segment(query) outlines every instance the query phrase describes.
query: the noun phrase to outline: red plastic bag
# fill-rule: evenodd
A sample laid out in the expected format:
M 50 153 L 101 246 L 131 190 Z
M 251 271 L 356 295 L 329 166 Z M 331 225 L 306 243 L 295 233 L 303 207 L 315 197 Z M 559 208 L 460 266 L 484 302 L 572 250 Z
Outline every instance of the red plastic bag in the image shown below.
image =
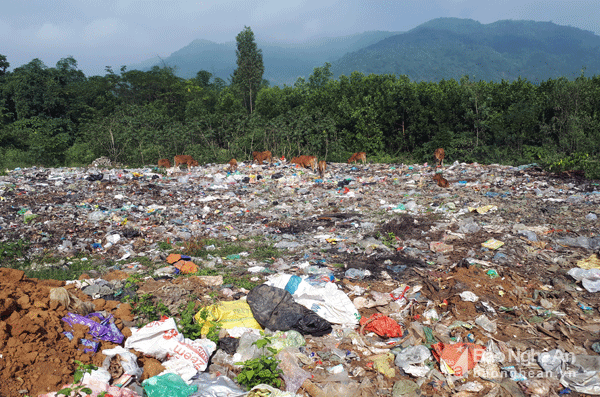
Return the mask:
M 361 329 L 361 334 L 363 330 L 374 332 L 378 335 L 384 337 L 392 338 L 397 337 L 401 337 L 403 334 L 403 330 L 401 325 L 391 318 L 380 313 L 376 313 L 367 319 L 363 317 L 360 321 Z
M 467 343 L 445 344 L 440 342 L 431 346 L 433 355 L 440 363 L 440 368 L 443 373 L 453 374 L 460 377 L 461 376 L 467 375 L 468 371 L 474 368 L 475 364 L 480 361 L 485 351 L 485 347 L 471 343 Z

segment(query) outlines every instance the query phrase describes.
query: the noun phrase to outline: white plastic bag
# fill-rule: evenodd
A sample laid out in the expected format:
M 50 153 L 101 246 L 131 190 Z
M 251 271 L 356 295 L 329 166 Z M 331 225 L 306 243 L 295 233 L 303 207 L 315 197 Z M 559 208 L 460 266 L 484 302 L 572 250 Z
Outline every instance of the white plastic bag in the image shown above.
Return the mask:
M 356 308 L 348 296 L 333 283 L 329 282 L 325 283 L 325 287 L 316 287 L 303 280 L 294 285 L 293 291 L 287 290 L 292 294 L 294 301 L 313 311 L 323 318 L 331 323 L 352 326 L 358 325 L 360 316 Z M 265 284 L 278 288 L 285 289 L 292 276 L 290 275 L 281 274 L 269 279 Z
M 186 338 L 178 332 L 175 322 L 173 318 L 168 318 L 150 323 L 139 329 L 132 328 L 132 335 L 125 341 L 125 348 L 131 348 L 158 359 L 162 361 L 167 358 L 182 358 L 190 362 L 197 371 L 205 371 L 210 357 L 212 353 L 216 348 L 216 344 L 208 339 L 191 340 Z

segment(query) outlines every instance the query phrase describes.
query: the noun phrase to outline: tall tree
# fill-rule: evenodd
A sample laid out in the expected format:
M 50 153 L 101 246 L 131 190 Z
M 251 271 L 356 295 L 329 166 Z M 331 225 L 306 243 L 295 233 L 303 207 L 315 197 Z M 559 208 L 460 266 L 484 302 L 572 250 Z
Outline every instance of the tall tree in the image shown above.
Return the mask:
M 6 73 L 6 69 L 10 66 L 9 62 L 7 61 L 7 57 L 4 55 L 0 54 L 0 76 L 5 74 Z
M 242 94 L 244 102 L 251 114 L 253 111 L 253 103 L 257 93 L 261 85 L 264 68 L 262 54 L 262 50 L 257 48 L 254 38 L 254 34 L 250 27 L 246 27 L 236 37 L 237 47 L 236 51 L 237 61 L 237 68 L 233 74 L 233 82 L 238 88 Z

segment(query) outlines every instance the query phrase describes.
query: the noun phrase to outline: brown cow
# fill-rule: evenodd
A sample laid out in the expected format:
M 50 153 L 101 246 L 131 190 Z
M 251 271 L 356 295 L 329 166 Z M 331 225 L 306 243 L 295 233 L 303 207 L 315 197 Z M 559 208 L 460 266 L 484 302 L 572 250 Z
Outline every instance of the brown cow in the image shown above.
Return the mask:
M 229 168 L 230 172 L 235 172 L 237 169 L 238 164 L 235 158 L 233 159 L 231 159 L 228 164 L 229 164 Z
M 191 157 L 193 156 L 187 155 L 176 155 L 174 158 L 174 166 L 179 168 L 180 164 L 187 164 L 188 168 L 188 170 L 192 166 L 198 166 L 198 162 Z
M 158 162 L 158 167 L 170 168 L 171 166 L 171 164 L 169 160 L 167 159 L 159 159 Z
M 299 165 L 302 167 L 306 168 L 310 167 L 313 171 L 315 171 L 317 167 L 317 160 L 316 156 L 312 156 L 302 155 L 301 156 L 295 157 L 290 161 L 290 163 L 294 163 Z
M 322 160 L 318 162 L 318 169 L 321 180 L 322 179 L 324 178 L 324 173 L 326 169 L 327 165 L 325 161 L 323 160 Z
M 435 150 L 434 155 L 436 159 L 438 162 L 438 166 L 439 166 L 443 167 L 443 161 L 445 156 L 445 152 L 443 148 L 439 148 Z
M 255 160 L 258 164 L 262 164 L 266 159 L 271 165 L 272 163 L 272 155 L 270 151 L 258 152 L 256 151 L 252 153 L 253 159 L 253 163 Z
M 355 163 L 360 160 L 364 165 L 366 161 L 366 153 L 364 152 L 356 152 L 348 159 L 348 163 L 355 162 Z
M 436 173 L 433 177 L 432 179 L 437 182 L 438 186 L 444 188 L 448 188 L 449 186 L 449 182 L 444 178 L 443 177 L 441 173 Z

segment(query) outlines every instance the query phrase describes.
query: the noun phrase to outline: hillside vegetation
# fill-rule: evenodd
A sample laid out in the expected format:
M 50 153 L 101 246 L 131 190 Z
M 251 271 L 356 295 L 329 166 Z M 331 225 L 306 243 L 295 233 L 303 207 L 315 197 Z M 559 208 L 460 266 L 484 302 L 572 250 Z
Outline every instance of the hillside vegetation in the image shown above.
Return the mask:
M 307 77 L 312 71 L 314 67 L 320 66 L 327 61 L 339 58 L 348 52 L 355 51 L 373 44 L 398 33 L 398 32 L 373 31 L 343 37 L 323 38 L 297 43 L 276 43 L 259 39 L 257 43 L 262 50 L 265 66 L 265 73 L 264 78 L 274 85 L 293 85 L 298 77 Z M 193 78 L 199 70 L 209 71 L 212 75 L 225 81 L 229 79 L 235 67 L 235 42 L 219 43 L 199 39 L 194 41 L 163 59 L 158 58 L 129 66 L 129 69 L 148 71 L 154 66 L 174 68 L 175 75 L 184 78 Z
M 517 21 L 505 20 L 485 25 L 469 19 L 441 18 L 423 24 L 405 33 L 389 37 L 377 43 L 346 55 L 332 62 L 332 69 L 335 76 L 348 75 L 354 71 L 365 73 L 407 75 L 410 79 L 418 81 L 439 81 L 443 79 L 459 79 L 466 74 L 475 80 L 495 81 L 522 79 L 539 82 L 552 78 L 566 77 L 572 79 L 580 75 L 583 68 L 590 75 L 600 74 L 600 37 L 584 30 L 554 24 L 550 22 Z

